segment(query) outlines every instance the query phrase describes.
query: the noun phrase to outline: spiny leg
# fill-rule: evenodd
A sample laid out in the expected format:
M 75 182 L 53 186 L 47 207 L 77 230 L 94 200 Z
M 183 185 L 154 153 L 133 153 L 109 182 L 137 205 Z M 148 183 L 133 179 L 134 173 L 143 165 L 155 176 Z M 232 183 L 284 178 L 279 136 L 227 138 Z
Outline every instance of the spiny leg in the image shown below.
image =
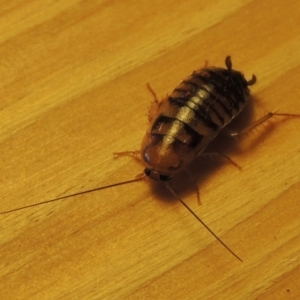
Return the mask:
M 140 151 L 138 150 L 134 151 L 130 151 L 116 152 L 112 153 L 114 154 L 114 158 L 117 158 L 123 156 L 129 156 L 133 158 L 139 162 L 140 163 L 142 163 L 140 156 Z
M 147 87 L 150 92 L 153 96 L 153 97 L 156 102 L 160 102 L 158 100 L 158 98 L 155 92 L 152 88 L 149 83 L 147 83 Z
M 300 114 L 281 113 L 273 112 L 269 112 L 262 117 L 252 123 L 246 127 L 242 130 L 238 131 L 232 131 L 227 128 L 226 129 L 226 134 L 232 137 L 235 137 L 240 135 L 245 134 L 256 128 L 264 123 L 268 120 L 275 116 L 296 117 L 300 117 Z
M 157 96 L 155 92 L 152 88 L 149 83 L 147 83 L 147 87 L 150 92 L 152 95 L 154 99 L 154 100 L 151 104 L 150 109 L 149 107 L 148 118 L 149 122 L 155 117 L 156 117 L 158 111 L 159 105 L 159 101 Z
M 150 122 L 155 116 L 156 116 L 159 105 L 159 101 L 155 92 L 152 88 L 149 83 L 147 83 L 147 87 L 154 99 L 149 110 L 148 118 Z M 117 158 L 121 156 L 130 156 L 132 157 L 140 163 L 142 163 L 140 156 L 140 151 L 138 150 L 134 151 L 130 151 L 114 152 L 114 157 Z
M 242 170 L 242 167 L 240 166 L 231 159 L 231 158 L 220 152 L 213 152 L 209 153 L 201 153 L 197 156 L 206 157 L 204 156 L 212 158 L 213 156 L 224 159 L 231 163 L 234 166 L 240 170 Z M 196 189 L 198 204 L 201 205 L 200 194 L 200 190 L 196 180 L 195 179 L 192 173 L 187 169 L 185 169 L 185 170 L 190 177 L 190 178 Z
M 240 166 L 234 161 L 229 157 L 221 152 L 208 152 L 206 153 L 201 153 L 197 156 L 200 157 L 208 157 L 210 158 L 215 157 L 227 160 L 230 163 L 235 167 L 241 171 L 242 169 L 242 167 Z M 197 188 L 197 194 L 198 202 L 199 206 L 201 204 L 200 197 L 199 188 L 196 181 L 195 180 L 191 173 L 190 174 L 193 182 Z
M 226 160 L 230 163 L 235 167 L 241 171 L 242 169 L 242 167 L 240 166 L 234 161 L 229 157 L 223 153 L 221 152 L 209 152 L 207 153 L 201 153 L 197 156 L 202 157 L 211 157 L 209 158 L 216 157 L 221 158 Z

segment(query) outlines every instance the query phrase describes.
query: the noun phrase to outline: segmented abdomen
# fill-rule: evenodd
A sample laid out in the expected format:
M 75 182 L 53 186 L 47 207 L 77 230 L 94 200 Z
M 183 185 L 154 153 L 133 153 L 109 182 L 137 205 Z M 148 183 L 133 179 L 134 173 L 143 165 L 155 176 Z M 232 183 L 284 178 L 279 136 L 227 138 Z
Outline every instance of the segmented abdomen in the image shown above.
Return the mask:
M 151 129 L 151 135 L 156 137 L 161 140 L 166 136 L 189 147 L 196 148 L 197 152 L 201 152 L 207 145 L 219 132 L 228 123 L 240 112 L 245 105 L 249 94 L 249 90 L 244 77 L 240 72 L 219 68 L 207 68 L 195 72 L 179 84 L 168 98 L 164 101 L 159 109 L 159 113 Z

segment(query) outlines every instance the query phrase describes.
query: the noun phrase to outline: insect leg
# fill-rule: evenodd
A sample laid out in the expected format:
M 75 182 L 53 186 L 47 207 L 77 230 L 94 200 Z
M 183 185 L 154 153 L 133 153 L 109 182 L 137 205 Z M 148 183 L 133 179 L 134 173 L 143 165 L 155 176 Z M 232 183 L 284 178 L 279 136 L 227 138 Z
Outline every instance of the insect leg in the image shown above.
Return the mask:
M 225 159 L 233 165 L 240 170 L 242 170 L 242 167 L 240 166 L 231 159 L 231 158 L 220 152 L 213 152 L 211 153 L 202 153 L 197 156 L 199 156 L 203 157 L 207 156 L 211 158 L 214 157 Z M 190 176 L 190 178 L 196 189 L 196 190 L 198 205 L 201 205 L 200 194 L 200 190 L 196 180 L 195 179 L 192 173 L 187 169 L 185 169 L 186 173 Z
M 221 158 L 226 160 L 234 166 L 241 171 L 242 169 L 242 167 L 240 166 L 234 161 L 229 157 L 223 153 L 221 152 L 211 152 L 207 153 L 201 153 L 197 156 L 202 157 L 211 157 L 209 158 L 216 157 Z
M 121 156 L 129 156 L 133 158 L 139 162 L 139 163 L 143 163 L 141 161 L 140 155 L 140 151 L 138 150 L 134 151 L 130 151 L 116 152 L 113 153 L 115 158 L 117 158 Z
M 157 114 L 159 106 L 159 101 L 157 96 L 155 92 L 152 88 L 149 83 L 147 83 L 147 87 L 150 92 L 152 95 L 154 99 L 154 101 L 152 102 L 148 112 L 148 118 L 149 122 L 154 118 L 158 115 Z
M 147 83 L 147 87 L 151 94 L 153 95 L 154 99 L 149 110 L 148 118 L 150 122 L 157 114 L 157 112 L 159 105 L 159 101 L 155 92 L 152 88 L 149 83 Z M 130 156 L 134 158 L 136 160 L 141 163 L 140 155 L 140 151 L 138 150 L 134 151 L 130 151 L 114 152 L 114 157 L 117 158 L 121 156 Z
M 262 117 L 252 123 L 242 130 L 238 131 L 231 131 L 227 129 L 225 130 L 227 135 L 232 136 L 230 137 L 235 137 L 249 132 L 255 128 L 259 126 L 271 118 L 276 116 L 295 117 L 300 117 L 300 114 L 281 113 L 274 112 L 269 112 Z

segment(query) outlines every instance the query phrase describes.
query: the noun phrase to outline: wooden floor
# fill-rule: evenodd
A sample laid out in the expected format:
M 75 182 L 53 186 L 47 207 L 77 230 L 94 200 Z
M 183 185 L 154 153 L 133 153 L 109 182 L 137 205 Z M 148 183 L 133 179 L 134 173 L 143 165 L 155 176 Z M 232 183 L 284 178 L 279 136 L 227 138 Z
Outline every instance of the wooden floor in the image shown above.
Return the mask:
M 133 159 L 125 157 L 114 159 L 113 152 L 138 149 L 147 127 L 147 112 L 153 98 L 145 86 L 149 82 L 160 98 L 165 97 L 185 77 L 206 64 L 224 67 L 225 56 L 231 55 L 234 68 L 243 72 L 248 80 L 254 73 L 259 80 L 251 89 L 253 95 L 252 102 L 234 126 L 245 125 L 271 111 L 300 113 L 300 6 L 298 1 L 207 1 L 203 0 L 167 1 L 87 1 L 22 0 L 16 1 L 1 1 L 0 8 L 0 169 L 0 212 L 133 178 L 144 169 Z M 242 171 L 221 160 L 200 159 L 191 168 L 200 188 L 202 205 L 198 205 L 193 184 L 180 176 L 175 183 L 184 200 L 203 220 L 244 262 L 239 261 L 229 252 L 178 202 L 162 186 L 146 181 L 115 187 L 28 209 L 0 215 L 0 283 L 1 299 L 246 299 L 300 299 L 300 135 L 300 118 L 277 117 L 246 136 L 236 139 L 221 137 L 210 147 L 220 149 L 243 167 Z

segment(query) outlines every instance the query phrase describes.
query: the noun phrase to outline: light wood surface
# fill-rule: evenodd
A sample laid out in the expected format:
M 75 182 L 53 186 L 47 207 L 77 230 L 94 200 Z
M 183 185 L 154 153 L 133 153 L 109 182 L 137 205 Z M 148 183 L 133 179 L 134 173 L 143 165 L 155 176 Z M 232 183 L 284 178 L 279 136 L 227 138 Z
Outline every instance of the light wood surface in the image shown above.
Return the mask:
M 148 82 L 162 98 L 193 70 L 203 67 L 205 63 L 223 67 L 225 55 L 232 55 L 234 69 L 241 70 L 249 80 L 254 73 L 259 81 L 252 87 L 253 101 L 238 123 L 248 123 L 270 110 L 300 114 L 300 6 L 298 1 L 170 1 L 75 1 L 33 0 L 29 1 L 1 1 L 0 6 L 0 117 L 1 121 L 0 134 L 0 212 L 61 196 L 133 178 L 143 170 L 142 166 L 130 158 L 113 158 L 113 151 L 138 150 L 147 126 L 147 113 L 152 97 L 145 87 Z M 244 168 L 241 172 L 229 164 L 215 160 L 200 160 L 191 168 L 200 186 L 202 206 L 197 204 L 194 187 L 188 180 L 175 183 L 180 193 L 189 205 L 244 262 L 238 261 L 161 186 L 154 186 L 149 182 L 139 182 L 83 195 L 70 199 L 0 216 L 0 291 L 2 299 L 300 299 L 300 171 L 300 119 L 277 118 L 247 136 L 234 140 L 222 137 L 212 146 L 222 150 Z

